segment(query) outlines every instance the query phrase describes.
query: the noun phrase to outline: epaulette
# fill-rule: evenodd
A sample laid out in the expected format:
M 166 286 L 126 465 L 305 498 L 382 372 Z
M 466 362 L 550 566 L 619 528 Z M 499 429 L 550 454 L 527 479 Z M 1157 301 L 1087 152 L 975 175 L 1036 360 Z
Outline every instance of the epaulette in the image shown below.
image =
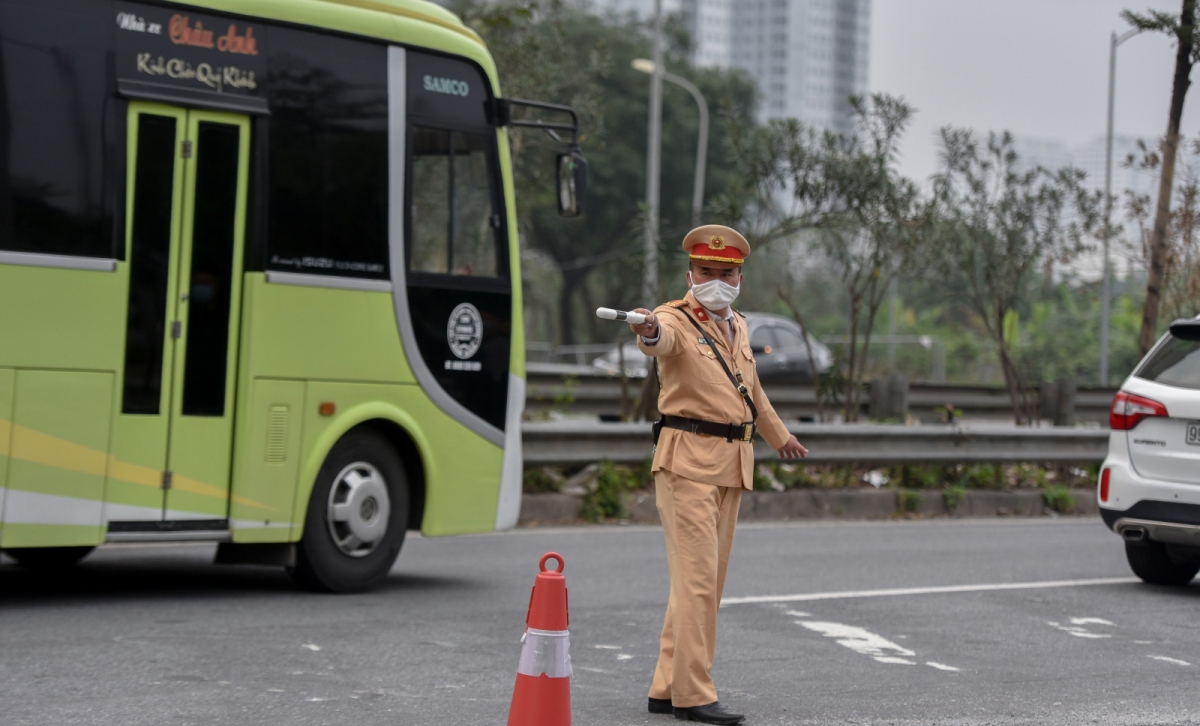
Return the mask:
M 677 300 L 666 303 L 665 302 L 665 306 L 674 308 L 679 309 L 686 307 L 688 304 L 686 300 Z

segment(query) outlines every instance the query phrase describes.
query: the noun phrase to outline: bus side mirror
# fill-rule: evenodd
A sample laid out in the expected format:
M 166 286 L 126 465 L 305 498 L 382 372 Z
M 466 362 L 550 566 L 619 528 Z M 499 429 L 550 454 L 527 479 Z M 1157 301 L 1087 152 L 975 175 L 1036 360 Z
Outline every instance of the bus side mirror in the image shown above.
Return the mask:
M 588 164 L 581 151 L 576 147 L 565 153 L 557 156 L 557 194 L 559 214 L 564 217 L 578 217 L 582 212 L 586 198 L 588 178 Z

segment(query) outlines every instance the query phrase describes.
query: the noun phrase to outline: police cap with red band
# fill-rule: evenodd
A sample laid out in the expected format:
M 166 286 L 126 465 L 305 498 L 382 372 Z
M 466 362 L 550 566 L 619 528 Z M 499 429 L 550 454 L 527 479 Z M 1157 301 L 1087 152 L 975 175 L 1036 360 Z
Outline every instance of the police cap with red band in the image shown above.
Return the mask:
M 741 234 L 732 228 L 722 225 L 705 225 L 694 229 L 686 235 L 683 241 L 683 248 L 689 255 L 689 259 L 696 262 L 720 263 L 736 265 L 741 265 L 750 253 L 749 244 Z

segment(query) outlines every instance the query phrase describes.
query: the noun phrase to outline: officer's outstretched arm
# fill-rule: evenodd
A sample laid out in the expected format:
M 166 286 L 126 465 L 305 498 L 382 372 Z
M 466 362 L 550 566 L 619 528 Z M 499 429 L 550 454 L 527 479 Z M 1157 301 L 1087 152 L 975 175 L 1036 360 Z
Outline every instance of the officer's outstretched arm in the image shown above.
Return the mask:
M 678 327 L 679 321 L 671 314 L 661 314 L 664 308 L 660 307 L 657 311 L 651 312 L 643 308 L 633 310 L 648 315 L 646 322 L 641 325 L 630 325 L 631 330 L 638 335 L 638 347 L 646 355 L 652 357 L 661 357 L 673 355 L 679 352 L 681 341 L 680 331 Z

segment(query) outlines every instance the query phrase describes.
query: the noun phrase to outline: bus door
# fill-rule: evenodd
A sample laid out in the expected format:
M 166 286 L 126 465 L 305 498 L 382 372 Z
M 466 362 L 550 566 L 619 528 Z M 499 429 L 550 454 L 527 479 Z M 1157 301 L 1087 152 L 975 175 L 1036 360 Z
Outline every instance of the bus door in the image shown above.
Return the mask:
M 141 444 L 141 462 L 161 463 L 161 519 L 210 523 L 213 528 L 227 527 L 234 413 L 234 398 L 249 155 L 249 118 L 243 115 L 138 102 L 130 103 L 130 138 L 136 152 L 130 155 L 130 304 L 123 388 L 123 419 L 135 418 Z

